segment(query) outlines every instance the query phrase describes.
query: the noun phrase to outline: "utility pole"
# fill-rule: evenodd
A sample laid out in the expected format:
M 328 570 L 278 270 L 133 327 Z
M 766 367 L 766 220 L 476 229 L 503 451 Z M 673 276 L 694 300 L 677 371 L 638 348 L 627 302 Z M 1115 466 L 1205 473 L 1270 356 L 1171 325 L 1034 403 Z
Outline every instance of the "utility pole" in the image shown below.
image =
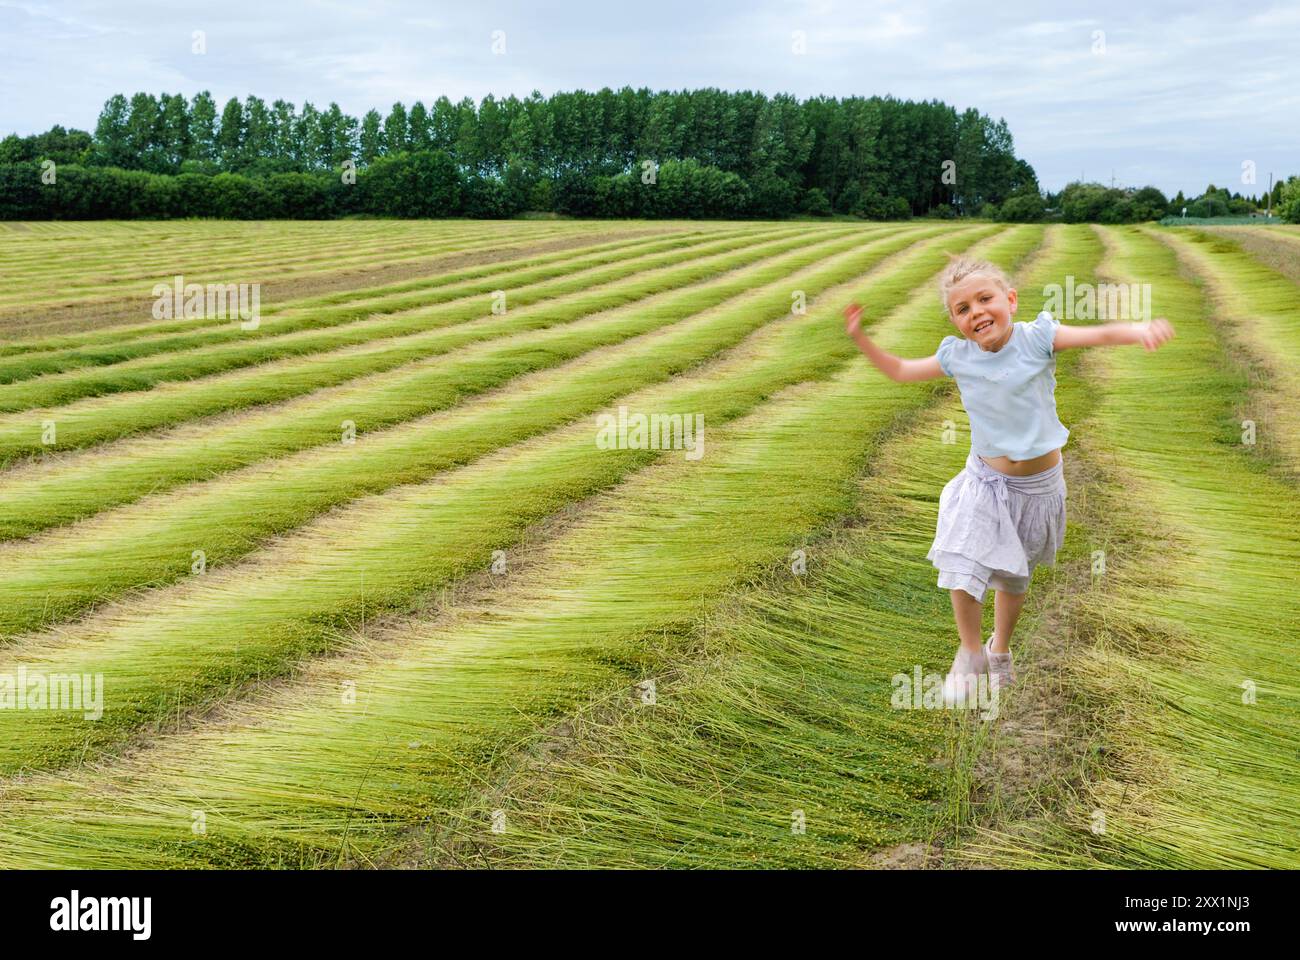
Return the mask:
M 1266 209 L 1266 218 L 1271 219 L 1271 195 L 1273 191 L 1273 173 L 1270 171 L 1269 182 L 1269 188 Z

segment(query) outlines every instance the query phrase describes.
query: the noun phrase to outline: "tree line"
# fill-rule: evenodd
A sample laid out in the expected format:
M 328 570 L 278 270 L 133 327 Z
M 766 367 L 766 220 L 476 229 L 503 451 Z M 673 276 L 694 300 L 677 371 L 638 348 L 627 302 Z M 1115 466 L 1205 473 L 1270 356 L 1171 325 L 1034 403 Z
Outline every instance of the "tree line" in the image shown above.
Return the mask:
M 496 99 L 395 103 L 385 116 L 374 109 L 358 120 L 337 107 L 233 97 L 219 108 L 209 93 L 115 95 L 105 103 L 93 135 L 57 128 L 32 138 L 7 137 L 0 145 L 0 166 L 29 166 L 0 176 L 21 179 L 43 160 L 82 168 L 84 180 L 107 168 L 164 176 L 231 174 L 260 182 L 265 190 L 277 174 L 317 175 L 320 179 L 291 181 L 300 186 L 313 182 L 337 201 L 347 197 L 324 184 L 355 169 L 359 176 L 388 159 L 403 168 L 451 165 L 468 204 L 480 193 L 500 193 L 504 210 L 546 210 L 583 215 L 692 215 L 687 206 L 698 193 L 705 215 L 779 217 L 798 212 L 853 214 L 877 218 L 922 215 L 942 206 L 966 214 L 1038 186 L 1032 167 L 1015 157 L 1008 125 L 971 109 L 960 112 L 938 101 L 915 102 L 886 97 L 797 100 L 790 96 L 708 89 L 659 93 L 626 87 Z M 640 186 L 659 186 L 665 176 L 682 197 L 657 197 Z M 339 212 L 367 212 L 355 196 Z M 153 182 L 126 178 L 124 189 Z M 427 155 L 446 159 L 417 162 L 409 158 Z M 87 215 L 85 203 L 65 215 Z
M 1017 157 L 1006 122 L 934 101 L 914 102 L 887 97 L 810 98 L 708 89 L 657 92 L 626 87 L 496 99 L 394 103 L 386 115 L 372 109 L 358 120 L 332 103 L 323 108 L 249 96 L 219 105 L 209 93 L 113 95 L 104 105 L 93 133 L 56 127 L 42 134 L 0 140 L 0 219 L 176 217 L 319 218 L 353 215 L 509 217 L 530 209 L 577 216 L 779 218 L 795 214 L 846 214 L 872 219 L 979 216 L 1011 221 L 1132 222 L 1176 214 L 1186 200 L 1168 201 L 1155 186 L 1135 191 L 1077 182 L 1058 194 L 1041 192 L 1033 167 Z M 1212 188 L 1192 202 L 1199 210 L 1238 212 L 1256 202 Z

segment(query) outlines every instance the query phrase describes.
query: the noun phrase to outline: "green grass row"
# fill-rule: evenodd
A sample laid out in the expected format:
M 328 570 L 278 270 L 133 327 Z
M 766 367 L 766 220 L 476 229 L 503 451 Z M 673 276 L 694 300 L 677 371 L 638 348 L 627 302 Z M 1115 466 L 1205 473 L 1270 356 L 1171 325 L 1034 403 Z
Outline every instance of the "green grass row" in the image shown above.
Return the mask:
M 329 247 L 387 239 L 405 243 L 424 241 L 461 242 L 502 234 L 488 229 L 491 225 L 483 223 L 480 229 L 458 229 L 446 222 L 414 229 L 404 224 L 391 224 L 389 230 L 377 229 L 379 222 L 354 222 L 341 229 L 329 229 L 327 224 L 299 225 L 308 229 L 293 229 L 293 223 L 267 221 L 221 225 L 197 222 L 145 225 L 147 229 L 130 231 L 122 229 L 123 222 L 101 221 L 90 233 L 35 233 L 30 229 L 22 232 L 7 258 L 18 268 L 26 268 L 38 275 L 75 275 L 75 267 L 69 262 L 41 263 L 49 245 L 54 243 L 81 259 L 93 270 L 118 266 L 127 270 L 173 263 L 178 257 L 193 258 L 206 254 L 223 263 L 223 258 L 260 259 L 271 254 L 264 241 L 273 236 L 277 253 L 313 253 Z M 514 224 L 515 232 L 527 227 L 523 224 Z M 250 237 L 264 242 L 250 245 Z
M 0 539 L 28 536 L 188 482 L 204 480 L 272 458 L 324 444 L 339 445 L 344 420 L 354 423 L 365 452 L 386 446 L 370 435 L 505 385 L 510 378 L 563 363 L 591 350 L 645 335 L 715 307 L 729 298 L 750 294 L 755 285 L 776 284 L 785 302 L 778 306 L 772 296 L 756 310 L 744 305 L 728 311 L 725 327 L 740 336 L 789 309 L 788 273 L 824 258 L 833 276 L 847 276 L 913 241 L 915 233 L 830 234 L 816 245 L 800 240 L 757 245 L 726 260 L 732 269 L 698 284 L 684 285 L 623 307 L 520 337 L 471 345 L 450 356 L 421 361 L 343 386 L 315 392 L 284 404 L 241 412 L 216 422 L 203 421 L 172 430 L 44 460 L 0 474 Z M 562 415 L 564 404 L 542 402 L 535 412 L 542 417 Z M 397 458 L 383 468 L 396 477 L 406 476 L 405 458 Z M 466 447 L 456 444 L 443 451 L 454 461 Z M 711 340 L 680 348 L 688 358 Z M 548 378 L 540 389 L 562 389 Z M 344 450 L 357 461 L 370 454 Z M 440 459 L 427 448 L 422 456 Z M 852 250 L 865 245 L 860 257 Z
M 88 604 L 136 585 L 167 583 L 188 574 L 196 543 L 212 565 L 230 562 L 254 548 L 262 539 L 298 526 L 316 514 L 363 495 L 414 482 L 580 416 L 633 389 L 672 376 L 732 346 L 764 324 L 789 313 L 794 286 L 811 296 L 856 276 L 915 241 L 911 233 L 894 233 L 872 243 L 856 233 L 772 257 L 766 247 L 751 247 L 749 263 L 702 286 L 552 330 L 528 344 L 483 351 L 458 363 L 433 365 L 380 388 L 373 384 L 304 417 L 270 416 L 228 424 L 221 431 L 196 430 L 186 443 L 175 437 L 151 438 L 152 458 L 134 444 L 112 459 L 99 450 L 84 455 L 79 473 L 42 471 L 0 482 L 6 533 L 18 537 L 120 501 L 210 477 L 315 444 L 320 448 L 118 510 L 46 538 L 11 544 L 0 552 L 0 566 L 17 605 L 4 614 L 0 632 L 19 632 L 74 615 Z M 379 418 L 418 414 L 502 383 L 501 389 L 448 415 L 422 418 L 395 430 L 376 430 Z M 339 420 L 353 417 L 360 429 L 356 444 L 340 443 Z M 521 383 L 513 378 L 539 367 L 538 375 Z
M 1297 307 L 1300 290 L 1295 282 L 1263 263 L 1220 234 L 1198 231 L 1181 231 L 1175 234 L 1155 231 L 1152 235 L 1173 247 L 1191 265 L 1214 300 L 1213 317 L 1229 325 L 1234 335 L 1247 344 L 1251 362 L 1261 367 L 1257 379 L 1266 386 L 1268 405 L 1262 410 L 1247 396 L 1243 408 L 1247 419 L 1256 420 L 1256 445 L 1276 451 L 1285 461 L 1293 477 L 1300 476 L 1300 311 Z
M 385 338 L 324 354 L 286 359 L 191 382 L 162 384 L 151 390 L 104 397 L 91 397 L 66 406 L 0 416 L 0 465 L 24 457 L 77 448 L 225 412 L 294 398 L 367 375 L 391 370 L 472 344 L 509 336 L 517 339 L 526 333 L 573 322 L 590 313 L 628 304 L 691 279 L 707 276 L 727 255 L 702 263 L 687 253 L 678 255 L 679 264 L 640 274 L 635 264 L 607 269 L 616 279 L 596 288 L 585 285 L 582 279 L 555 281 L 547 287 L 554 301 L 514 307 L 502 315 L 467 319 L 482 310 L 482 304 L 469 303 L 437 308 L 466 322 L 397 338 Z M 55 423 L 57 444 L 44 444 L 48 422 Z M 541 292 L 529 296 L 541 301 Z M 744 250 L 730 257 L 744 257 Z
M 261 224 L 247 226 L 241 235 L 229 235 L 220 240 L 195 234 L 194 230 L 159 230 L 147 237 L 137 233 L 126 235 L 103 232 L 95 239 L 62 237 L 52 242 L 42 242 L 42 238 L 23 237 L 7 251 L 6 264 L 15 276 L 63 290 L 69 282 L 86 288 L 113 277 L 115 269 L 123 280 L 139 280 L 176 265 L 203 268 L 204 263 L 225 266 L 280 262 L 292 265 L 305 256 L 312 258 L 345 252 L 348 247 L 359 244 L 364 248 L 383 240 L 382 234 L 329 235 L 319 230 L 314 236 L 299 236 L 291 239 L 274 225 Z M 425 236 L 440 247 L 469 240 L 468 232 L 442 231 Z M 68 257 L 51 260 L 49 254 L 53 242 Z
M 451 236 L 438 240 L 393 248 L 394 238 L 368 240 L 321 237 L 314 250 L 304 256 L 280 249 L 277 235 L 264 233 L 244 238 L 245 250 L 256 247 L 265 251 L 259 256 L 233 258 L 203 251 L 187 257 L 172 254 L 159 257 L 156 264 L 133 268 L 126 259 L 127 250 L 107 251 L 102 266 L 87 265 L 80 273 L 60 271 L 56 265 L 73 260 L 77 256 L 62 245 L 40 251 L 45 257 L 56 256 L 38 271 L 27 271 L 17 280 L 30 291 L 22 300 L 11 296 L 0 301 L 0 314 L 8 327 L 19 318 L 18 331 L 24 341 L 41 339 L 49 322 L 68 309 L 93 317 L 98 307 L 139 303 L 138 318 L 149 318 L 147 296 L 156 282 L 170 282 L 178 272 L 192 282 L 228 280 L 233 276 L 249 281 L 272 282 L 278 292 L 287 284 L 311 284 L 323 278 L 421 263 L 459 253 L 492 248 Z M 131 322 L 130 315 L 110 322 Z
M 240 340 L 252 340 L 312 328 L 324 328 L 492 291 L 507 284 L 517 286 L 562 276 L 575 270 L 606 264 L 631 255 L 657 252 L 673 248 L 662 237 L 652 237 L 594 244 L 538 255 L 522 249 L 519 257 L 377 286 L 356 288 L 269 304 L 261 309 L 258 329 L 242 331 L 238 319 L 157 321 L 53 337 L 8 348 L 23 355 L 0 365 L 0 374 L 7 383 L 31 374 L 118 362 L 157 353 Z M 745 232 L 717 230 L 677 236 L 676 243 L 716 240 Z M 469 283 L 485 277 L 493 279 L 486 283 Z
M 410 308 L 331 324 L 327 312 L 323 323 L 269 337 L 237 338 L 178 348 L 160 356 L 124 357 L 108 366 L 39 375 L 30 368 L 42 365 L 39 359 L 11 362 L 11 382 L 0 385 L 0 412 L 55 406 L 109 393 L 147 390 L 169 381 L 194 380 L 280 359 L 326 353 L 390 338 L 399 339 L 494 316 L 493 291 L 500 289 L 507 293 L 506 307 L 524 307 L 549 299 L 691 260 L 742 249 L 754 241 L 748 232 L 693 246 L 678 240 L 661 240 L 632 251 L 617 250 L 595 256 L 574 258 L 544 268 L 526 269 L 513 276 L 510 271 L 405 298 Z M 239 331 L 238 319 L 222 323 Z M 347 307 L 334 311 L 348 315 Z
M 315 236 L 285 247 L 283 223 L 252 223 L 244 226 L 242 236 L 232 241 L 232 252 L 209 251 L 206 244 L 183 232 L 180 236 L 159 230 L 111 244 L 99 252 L 79 253 L 62 238 L 45 244 L 26 238 L 15 248 L 29 251 L 33 269 L 24 270 L 15 264 L 15 279 L 28 286 L 28 293 L 0 295 L 0 311 L 42 305 L 72 305 L 133 295 L 142 283 L 150 286 L 179 272 L 203 280 L 232 271 L 261 270 L 267 276 L 294 280 L 400 262 L 414 262 L 474 248 L 466 243 L 465 225 L 450 224 L 435 232 L 411 233 L 398 230 L 362 232 L 341 223 L 335 231 L 317 223 Z M 471 230 L 473 239 L 504 241 L 572 235 L 533 225 L 506 232 Z M 133 259 L 136 248 L 152 248 L 158 251 L 144 260 Z M 602 225 L 604 233 L 619 232 L 619 226 Z

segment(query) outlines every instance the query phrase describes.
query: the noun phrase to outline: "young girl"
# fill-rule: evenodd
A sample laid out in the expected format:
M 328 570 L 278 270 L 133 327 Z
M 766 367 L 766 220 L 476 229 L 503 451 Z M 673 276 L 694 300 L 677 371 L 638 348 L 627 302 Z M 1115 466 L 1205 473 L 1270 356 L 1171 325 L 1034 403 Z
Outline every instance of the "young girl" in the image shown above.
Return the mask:
M 940 277 L 940 294 L 949 318 L 963 337 L 945 336 L 934 356 L 907 360 L 882 351 L 861 331 L 861 307 L 854 302 L 845 308 L 846 331 L 878 369 L 895 381 L 920 381 L 948 375 L 955 379 L 971 424 L 971 449 L 964 469 L 945 485 L 940 498 L 936 536 L 927 557 L 939 569 L 938 586 L 950 590 L 960 645 L 943 687 L 945 704 L 974 705 L 977 677 L 987 672 L 994 691 L 1015 682 L 1009 645 L 1035 566 L 1052 565 L 1064 539 L 1066 525 L 1065 488 L 1061 451 L 1070 433 L 1057 418 L 1055 399 L 1055 352 L 1065 348 L 1139 343 L 1152 351 L 1173 336 L 1173 328 L 1163 317 L 1147 322 L 1117 322 L 1081 327 L 1065 326 L 1044 310 L 1030 323 L 1011 321 L 1017 309 L 1017 293 L 1003 272 L 989 262 L 950 255 L 950 262 Z M 981 644 L 983 600 L 990 587 L 995 592 L 995 630 L 987 643 Z

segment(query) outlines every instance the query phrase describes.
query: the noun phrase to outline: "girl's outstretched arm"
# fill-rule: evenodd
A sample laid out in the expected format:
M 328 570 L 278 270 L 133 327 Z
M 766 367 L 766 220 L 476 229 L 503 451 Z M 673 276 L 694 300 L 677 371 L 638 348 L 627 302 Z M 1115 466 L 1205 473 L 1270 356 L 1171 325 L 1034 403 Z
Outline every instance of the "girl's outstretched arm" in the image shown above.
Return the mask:
M 846 331 L 860 349 L 884 375 L 898 382 L 920 381 L 946 376 L 936 356 L 917 359 L 903 359 L 878 348 L 861 329 L 861 306 L 851 302 L 845 309 Z
M 1141 344 L 1149 351 L 1153 351 L 1175 335 L 1172 326 L 1164 317 L 1145 322 L 1115 322 L 1090 326 L 1068 326 L 1062 323 L 1056 329 L 1053 345 L 1055 351 L 1070 348 L 1130 344 Z

